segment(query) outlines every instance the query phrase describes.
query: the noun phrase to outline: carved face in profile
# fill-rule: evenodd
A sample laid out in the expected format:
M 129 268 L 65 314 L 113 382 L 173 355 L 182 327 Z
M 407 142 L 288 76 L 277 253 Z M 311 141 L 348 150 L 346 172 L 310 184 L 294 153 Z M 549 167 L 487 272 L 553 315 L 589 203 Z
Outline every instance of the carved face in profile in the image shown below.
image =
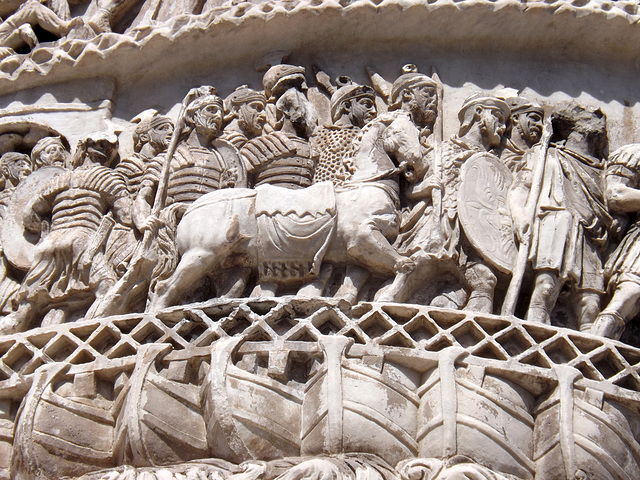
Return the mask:
M 168 146 L 172 135 L 174 130 L 173 124 L 169 121 L 165 121 L 149 129 L 148 134 L 148 141 L 153 148 L 157 151 L 161 151 L 165 150 Z
M 194 114 L 194 122 L 196 130 L 201 133 L 208 135 L 217 135 L 221 130 L 223 122 L 224 114 L 222 106 L 218 103 L 212 100 L 212 101 L 203 104 Z
M 435 87 L 430 85 L 417 85 L 410 88 L 405 89 L 402 94 L 402 108 L 410 112 L 413 122 L 419 127 L 432 126 L 435 122 L 437 115 L 437 91 Z
M 486 142 L 491 148 L 495 148 L 499 147 L 507 128 L 505 115 L 500 109 L 487 106 L 477 106 L 475 113 L 475 121 L 478 123 L 480 132 Z
M 48 166 L 65 167 L 68 154 L 64 146 L 61 141 L 52 142 L 44 148 L 40 154 L 40 166 Z
M 243 103 L 237 108 L 238 122 L 239 126 L 246 135 L 251 138 L 258 136 L 261 134 L 266 122 L 266 115 L 264 111 L 265 107 L 264 103 L 258 100 L 253 100 L 249 102 Z
M 538 143 L 542 137 L 543 125 L 543 115 L 537 111 L 528 111 L 520 113 L 513 118 L 514 124 L 518 130 L 522 138 L 526 143 L 530 147 Z

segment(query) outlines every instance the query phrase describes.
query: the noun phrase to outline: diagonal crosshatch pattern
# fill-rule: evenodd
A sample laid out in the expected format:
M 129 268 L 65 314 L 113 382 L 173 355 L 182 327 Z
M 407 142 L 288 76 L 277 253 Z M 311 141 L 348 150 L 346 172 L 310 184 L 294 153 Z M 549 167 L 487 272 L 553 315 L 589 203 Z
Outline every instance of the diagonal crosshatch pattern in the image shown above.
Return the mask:
M 567 329 L 527 322 L 512 318 L 399 304 L 362 303 L 351 309 L 330 299 L 329 300 L 277 299 L 215 301 L 171 308 L 156 315 L 137 314 L 79 322 L 7 336 L 0 340 L 0 390 L 13 397 L 27 391 L 34 373 L 41 365 L 59 362 L 69 363 L 72 372 L 108 369 L 117 370 L 133 365 L 139 350 L 148 344 L 170 344 L 174 358 L 207 357 L 213 344 L 220 339 L 243 335 L 245 343 L 299 350 L 303 344 L 315 343 L 320 336 L 342 335 L 354 339 L 349 355 L 360 356 L 372 353 L 387 355 L 403 355 L 414 358 L 435 359 L 438 353 L 448 347 L 462 347 L 467 353 L 464 361 L 470 364 L 483 362 L 506 372 L 524 373 L 553 380 L 555 366 L 566 365 L 578 369 L 586 382 L 593 381 L 625 396 L 640 391 L 640 350 L 620 343 Z

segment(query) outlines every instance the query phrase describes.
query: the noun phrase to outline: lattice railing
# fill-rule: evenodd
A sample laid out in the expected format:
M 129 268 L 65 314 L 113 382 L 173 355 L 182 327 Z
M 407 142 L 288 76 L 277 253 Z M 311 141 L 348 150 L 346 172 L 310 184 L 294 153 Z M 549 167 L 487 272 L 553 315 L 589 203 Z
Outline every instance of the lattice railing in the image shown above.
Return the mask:
M 14 396 L 26 391 L 37 368 L 46 363 L 69 362 L 72 372 L 124 367 L 134 363 L 139 349 L 149 343 L 171 344 L 172 355 L 179 358 L 206 357 L 215 340 L 243 334 L 246 342 L 271 343 L 284 346 L 315 341 L 322 335 L 342 335 L 353 338 L 352 354 L 370 351 L 436 359 L 439 351 L 452 346 L 463 347 L 468 353 L 467 362 L 480 364 L 488 362 L 504 371 L 524 372 L 555 379 L 554 366 L 567 365 L 580 371 L 587 382 L 595 382 L 607 389 L 630 393 L 640 392 L 640 349 L 575 331 L 496 316 L 410 305 L 363 303 L 351 310 L 333 300 L 280 298 L 276 299 L 217 301 L 172 308 L 155 315 L 139 314 L 79 322 L 34 330 L 0 338 L 0 397 Z

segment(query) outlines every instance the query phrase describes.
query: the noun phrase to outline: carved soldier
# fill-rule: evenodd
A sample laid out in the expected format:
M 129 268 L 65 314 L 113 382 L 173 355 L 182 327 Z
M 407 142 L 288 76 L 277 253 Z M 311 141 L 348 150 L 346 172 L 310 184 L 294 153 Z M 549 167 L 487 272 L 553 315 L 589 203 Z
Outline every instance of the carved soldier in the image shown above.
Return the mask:
M 592 328 L 592 333 L 609 338 L 619 339 L 626 324 L 640 312 L 640 225 L 637 221 L 631 226 L 620 244 L 608 259 L 605 269 L 609 281 L 608 288 L 613 294 L 609 303 L 598 316 Z M 617 215 L 633 215 L 640 210 L 640 144 L 631 144 L 616 150 L 609 158 L 606 164 L 606 200 L 611 213 Z
M 134 153 L 121 160 L 115 168 L 116 172 L 120 173 L 124 179 L 130 196 L 133 200 L 137 195 L 147 166 L 151 160 L 167 149 L 174 127 L 173 123 L 170 118 L 159 115 L 154 115 L 140 121 L 133 133 Z M 115 224 L 110 234 L 106 248 L 105 255 L 109 263 L 119 277 L 124 274 L 139 240 L 134 229 L 127 225 Z
M 138 193 L 143 176 L 149 161 L 167 149 L 170 140 L 173 133 L 174 127 L 172 120 L 166 116 L 158 115 L 154 115 L 149 118 L 142 119 L 136 127 L 133 134 L 134 148 L 135 153 L 121 160 L 115 169 L 122 174 L 127 183 L 129 193 L 134 197 Z
M 461 123 L 459 134 L 443 145 L 443 170 L 441 179 L 431 174 L 406 191 L 407 198 L 415 201 L 430 197 L 435 189 L 441 189 L 441 215 L 432 204 L 425 203 L 421 207 L 422 211 L 416 213 L 406 221 L 405 228 L 398 240 L 399 252 L 410 257 L 416 264 L 414 272 L 399 274 L 390 285 L 386 285 L 378 292 L 376 299 L 382 301 L 407 301 L 419 287 L 429 283 L 441 272 L 453 273 L 468 291 L 468 299 L 457 300 L 458 305 L 447 305 L 489 313 L 493 311 L 493 298 L 497 279 L 496 275 L 483 258 L 472 246 L 461 226 L 458 211 L 458 195 L 461 166 L 475 154 L 495 152 L 500 148 L 510 117 L 509 106 L 499 98 L 477 94 L 472 96 L 465 101 L 458 115 Z
M 602 111 L 571 104 L 556 111 L 552 117 L 554 142 L 547 152 L 534 225 L 530 258 L 535 275 L 535 283 L 527 314 L 527 320 L 550 323 L 552 312 L 561 289 L 565 284 L 573 289 L 575 317 L 581 330 L 589 331 L 600 308 L 600 299 L 604 289 L 602 258 L 612 220 L 607 211 L 604 200 L 603 169 L 603 159 L 607 144 L 606 119 Z M 522 238 L 531 226 L 524 214 L 524 206 L 530 187 L 530 181 L 520 181 L 512 196 L 511 209 L 518 235 Z M 522 174 L 530 178 L 537 155 L 533 154 L 524 158 L 527 164 Z
M 33 231 L 40 231 L 42 219 L 51 216 L 50 233 L 40 240 L 35 250 L 34 260 L 14 301 L 19 309 L 3 319 L 0 328 L 1 333 L 11 333 L 28 329 L 44 315 L 42 325 L 62 323 L 75 314 L 79 314 L 95 300 L 99 299 L 116 281 L 104 258 L 103 245 L 113 220 L 105 216 L 110 210 L 118 221 L 129 225 L 131 203 L 126 191 L 126 186 L 121 177 L 108 167 L 116 151 L 106 139 L 85 139 L 80 143 L 74 159 L 73 170 L 68 170 L 52 178 L 41 193 L 33 199 L 25 217 L 25 227 Z
M 166 205 L 178 203 L 185 207 L 205 193 L 222 188 L 246 186 L 246 176 L 244 168 L 237 155 L 237 150 L 228 143 L 219 139 L 222 132 L 223 112 L 223 100 L 214 93 L 198 96 L 188 105 L 185 113 L 187 126 L 189 131 L 186 137 L 178 146 L 171 160 L 170 173 Z M 143 179 L 135 205 L 134 222 L 141 227 L 147 220 L 154 198 L 165 155 L 159 155 L 149 165 Z
M 0 193 L 0 232 L 4 223 L 6 212 L 7 204 L 11 196 L 18 184 L 32 172 L 30 156 L 21 153 L 13 152 L 7 152 L 0 159 L 0 170 L 5 183 L 4 189 Z M 0 312 L 7 313 L 12 310 L 11 301 L 13 297 L 20 287 L 20 284 L 12 273 L 12 269 L 3 252 L 0 255 Z
M 227 97 L 224 102 L 225 110 L 225 121 L 226 125 L 223 134 L 221 138 L 229 142 L 239 149 L 248 141 L 261 135 L 266 122 L 266 115 L 265 111 L 266 99 L 264 94 L 251 89 L 245 85 L 238 88 Z
M 164 227 L 159 229 L 157 241 L 159 260 L 154 271 L 151 275 L 151 291 L 154 290 L 156 282 L 170 275 L 178 261 L 174 238 L 177 225 L 187 207 L 201 196 L 215 190 L 226 188 L 247 186 L 247 178 L 245 168 L 235 147 L 220 138 L 224 113 L 222 100 L 210 86 L 207 93 L 204 86 L 201 93 L 186 106 L 185 117 L 188 132 L 185 139 L 178 146 L 171 160 L 165 206 L 160 219 L 149 217 L 156 195 L 156 191 L 165 159 L 164 155 L 157 156 L 149 165 L 134 203 L 133 222 L 139 230 L 157 229 L 161 223 Z
M 501 157 L 506 165 L 511 171 L 515 171 L 523 166 L 521 160 L 525 153 L 539 143 L 542 137 L 544 118 L 544 111 L 542 107 L 522 97 L 513 97 L 506 100 L 510 108 L 511 112 L 512 125 L 510 136 L 507 140 Z
M 34 170 L 46 166 L 65 167 L 70 156 L 70 152 L 65 144 L 66 140 L 64 140 L 60 137 L 44 137 L 35 144 L 31 152 L 31 158 Z
M 303 188 L 311 185 L 316 161 L 312 157 L 309 139 L 317 124 L 317 114 L 315 108 L 306 95 L 307 87 L 305 77 L 305 71 L 303 67 L 281 64 L 270 68 L 263 77 L 263 84 L 268 103 L 267 119 L 273 132 L 264 134 L 246 143 L 240 153 L 248 161 L 250 173 L 256 186 L 264 184 L 280 185 L 289 188 Z
M 323 126 L 317 129 L 312 138 L 312 142 L 319 153 L 319 159 L 315 169 L 313 183 L 329 180 L 338 185 L 349 179 L 353 174 L 353 166 L 351 158 L 357 150 L 359 144 L 362 128 L 376 117 L 375 94 L 373 88 L 365 85 L 358 85 L 354 83 L 347 77 L 340 77 L 343 85 L 334 91 L 331 97 L 331 115 L 333 124 Z

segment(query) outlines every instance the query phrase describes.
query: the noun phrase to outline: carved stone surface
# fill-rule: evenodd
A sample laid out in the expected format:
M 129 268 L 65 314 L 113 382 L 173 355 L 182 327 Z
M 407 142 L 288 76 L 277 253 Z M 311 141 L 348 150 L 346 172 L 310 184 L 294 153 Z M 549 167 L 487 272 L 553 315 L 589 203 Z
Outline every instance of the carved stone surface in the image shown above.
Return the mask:
M 637 2 L 572 1 L 316 0 L 303 1 L 17 0 L 0 4 L 0 288 L 0 479 L 439 480 L 632 480 L 640 477 L 640 246 L 637 213 L 640 209 L 640 92 L 637 87 L 639 14 Z

